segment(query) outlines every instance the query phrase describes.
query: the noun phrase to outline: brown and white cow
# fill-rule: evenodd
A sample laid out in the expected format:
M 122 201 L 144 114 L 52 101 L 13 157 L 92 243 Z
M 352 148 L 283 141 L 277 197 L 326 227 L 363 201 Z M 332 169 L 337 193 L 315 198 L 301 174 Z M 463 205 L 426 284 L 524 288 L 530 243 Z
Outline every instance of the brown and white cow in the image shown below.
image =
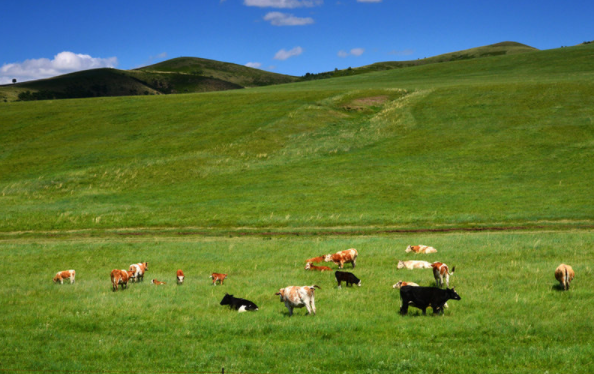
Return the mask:
M 212 280 L 214 286 L 216 286 L 216 282 L 219 281 L 220 285 L 223 285 L 224 280 L 227 278 L 227 274 L 217 273 L 212 273 L 210 277 Z
M 183 284 L 185 276 L 182 270 L 180 269 L 178 269 L 176 275 L 177 283 L 179 284 Z
M 408 286 L 413 286 L 418 287 L 419 285 L 413 282 L 407 282 L 400 280 L 395 284 L 394 283 L 393 288 L 396 289 L 400 289 L 401 287 Z
M 356 265 L 356 259 L 358 255 L 358 251 L 352 247 L 351 249 L 340 251 L 334 254 L 329 254 L 324 256 L 324 262 L 333 262 L 338 265 L 341 270 L 345 263 L 351 263 L 354 269 Z
M 436 283 L 438 287 L 442 287 L 444 278 L 446 282 L 446 285 L 449 289 L 449 276 L 454 274 L 455 266 L 452 269 L 450 273 L 449 268 L 445 263 L 437 262 L 431 263 L 431 265 Z
M 570 282 L 574 279 L 575 275 L 575 273 L 571 266 L 565 264 L 561 264 L 556 268 L 555 272 L 555 276 L 556 280 L 560 282 L 564 289 L 564 290 L 568 290 L 570 286 Z
M 153 279 L 152 278 L 151 283 L 157 285 L 162 285 L 166 284 L 166 282 L 158 281 L 157 279 Z
M 333 270 L 329 267 L 327 266 L 316 266 L 314 265 L 310 262 L 308 262 L 305 267 L 305 270 L 314 270 L 323 272 L 324 271 L 329 271 Z
M 285 305 L 289 311 L 289 316 L 292 316 L 294 308 L 301 308 L 305 306 L 307 308 L 308 314 L 316 314 L 314 294 L 315 288 L 322 289 L 316 285 L 310 286 L 290 286 L 280 289 L 275 295 L 280 295 L 280 301 L 285 303 Z
M 126 288 L 127 288 L 128 282 L 133 276 L 135 272 L 124 270 L 115 269 L 111 271 L 111 276 L 112 288 L 114 292 L 118 290 L 118 285 L 121 285 L 122 290 Z
M 129 270 L 133 272 L 133 276 L 131 280 L 131 281 L 136 282 L 143 281 L 144 275 L 144 274 L 148 269 L 148 262 L 143 262 L 139 263 L 130 265 Z
M 428 254 L 429 253 L 437 253 L 436 249 L 432 247 L 424 245 L 417 245 L 415 246 L 409 245 L 405 251 L 407 253 L 411 252 L 418 253 Z
M 53 279 L 54 284 L 55 283 L 60 282 L 62 285 L 64 279 L 70 279 L 70 283 L 73 284 L 75 281 L 75 270 L 68 270 L 66 271 L 61 271 L 57 273 Z
M 431 268 L 431 263 L 424 261 L 408 260 L 410 261 L 399 261 L 397 267 L 397 269 L 401 269 L 405 268 L 410 270 L 414 269 L 418 269 Z
M 312 258 L 306 260 L 306 263 L 319 263 L 324 261 L 324 257 L 326 256 L 320 256 Z

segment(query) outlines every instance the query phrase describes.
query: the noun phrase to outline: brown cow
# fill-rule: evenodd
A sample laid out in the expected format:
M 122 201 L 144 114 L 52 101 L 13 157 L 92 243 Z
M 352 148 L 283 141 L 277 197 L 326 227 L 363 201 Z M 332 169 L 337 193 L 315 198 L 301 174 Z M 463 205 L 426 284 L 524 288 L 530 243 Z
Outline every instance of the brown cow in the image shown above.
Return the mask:
M 134 273 L 133 271 L 115 269 L 111 271 L 111 276 L 112 288 L 114 292 L 118 290 L 118 285 L 122 285 L 122 290 L 126 288 L 127 288 L 128 281 L 133 277 Z
M 344 251 L 340 251 L 334 254 L 329 254 L 324 256 L 324 262 L 333 262 L 338 265 L 341 270 L 345 263 L 351 263 L 355 269 L 356 263 L 356 259 L 358 255 L 358 251 L 353 248 Z
M 555 271 L 555 277 L 561 284 L 563 286 L 564 290 L 568 290 L 570 285 L 570 282 L 574 279 L 575 275 L 575 273 L 571 266 L 569 265 L 564 264 L 560 264 Z
M 223 285 L 224 279 L 228 278 L 227 277 L 227 274 L 217 273 L 211 273 L 213 274 L 209 277 L 212 279 L 214 287 L 215 285 L 216 287 L 216 282 L 219 281 L 220 285 Z
M 306 263 L 316 263 L 323 262 L 325 256 L 319 256 L 317 257 L 311 258 L 306 260 Z
M 152 278 L 151 283 L 157 285 L 162 285 L 166 284 L 166 282 L 162 282 L 157 280 L 158 279 L 153 279 Z
M 310 262 L 308 262 L 305 267 L 305 270 L 314 270 L 323 272 L 324 271 L 331 271 L 331 268 L 327 266 L 316 266 L 314 265 Z
M 183 284 L 185 276 L 182 270 L 180 269 L 178 269 L 176 275 L 178 285 L 179 284 Z
M 145 271 L 149 270 L 148 269 L 148 262 L 143 262 L 139 263 L 130 265 L 129 271 L 132 271 L 134 274 L 131 280 L 132 281 L 136 282 L 141 281 L 143 281 Z
M 430 265 L 432 266 L 435 280 L 438 287 L 443 287 L 443 280 L 445 277 L 447 289 L 449 287 L 449 276 L 454 274 L 455 266 L 452 268 L 451 272 L 446 264 L 439 262 L 435 262 Z
M 53 279 L 54 284 L 55 283 L 60 282 L 62 285 L 64 279 L 70 279 L 70 282 L 72 285 L 75 281 L 75 270 L 68 270 L 66 271 L 61 271 L 57 273 Z

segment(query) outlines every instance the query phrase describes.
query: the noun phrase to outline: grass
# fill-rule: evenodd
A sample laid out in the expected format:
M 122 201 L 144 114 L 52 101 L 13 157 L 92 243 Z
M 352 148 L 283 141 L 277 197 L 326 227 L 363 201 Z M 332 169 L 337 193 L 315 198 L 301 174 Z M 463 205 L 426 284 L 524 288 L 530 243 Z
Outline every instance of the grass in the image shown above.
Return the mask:
M 4 241 L 0 244 L 0 270 L 8 275 L 0 291 L 2 295 L 0 344 L 5 348 L 0 355 L 3 369 L 66 371 L 107 371 L 125 368 L 130 372 L 216 371 L 223 367 L 229 372 L 277 373 L 284 372 L 307 373 L 443 372 L 474 373 L 479 366 L 482 372 L 591 372 L 590 354 L 593 344 L 589 307 L 593 293 L 592 268 L 593 254 L 588 248 L 594 237 L 591 231 L 553 232 L 392 235 L 388 236 L 271 238 L 176 237 L 113 239 L 100 238 L 63 240 L 47 239 Z M 401 279 L 427 286 L 435 284 L 430 270 L 396 271 L 397 259 L 420 259 L 439 260 L 457 268 L 450 280 L 463 300 L 450 302 L 443 317 L 422 316 L 413 308 L 406 317 L 398 315 L 399 295 L 391 286 Z M 314 273 L 303 270 L 305 258 L 349 248 L 356 247 L 360 253 L 354 273 L 362 279 L 362 287 L 337 289 L 332 273 Z M 323 289 L 316 291 L 317 316 L 305 316 L 305 309 L 298 309 L 292 318 L 274 293 L 283 286 L 317 284 Z M 112 268 L 122 268 L 138 261 L 150 261 L 144 283 L 130 285 L 128 290 L 112 293 L 108 274 Z M 225 292 L 254 301 L 260 308 L 258 312 L 240 314 L 218 305 Z M 560 262 L 572 263 L 577 275 L 569 292 L 559 291 L 553 272 Z M 53 273 L 66 267 L 78 270 L 76 284 L 53 285 Z M 407 245 L 419 242 L 436 246 L 438 254 L 423 256 L 403 253 Z M 210 286 L 209 273 L 218 271 L 230 273 L 224 286 Z M 187 279 L 183 286 L 174 285 L 177 267 L 184 269 Z M 154 277 L 169 284 L 156 288 L 148 282 Z

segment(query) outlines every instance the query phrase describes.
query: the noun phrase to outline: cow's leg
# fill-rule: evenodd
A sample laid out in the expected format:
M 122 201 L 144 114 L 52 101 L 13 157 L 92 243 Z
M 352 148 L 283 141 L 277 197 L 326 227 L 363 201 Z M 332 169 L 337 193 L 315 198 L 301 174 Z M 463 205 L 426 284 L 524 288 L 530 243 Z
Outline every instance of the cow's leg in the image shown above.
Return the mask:
M 449 288 L 449 275 L 446 274 L 445 276 L 447 288 Z
M 356 260 L 353 260 L 352 263 L 354 269 L 356 265 Z
M 312 310 L 314 315 L 316 314 L 315 303 L 315 302 L 312 298 L 311 303 L 311 310 Z
M 422 314 L 425 315 L 426 315 L 426 308 L 428 307 L 421 308 L 422 310 Z
M 290 318 L 293 314 L 293 307 L 289 305 L 287 305 L 287 307 L 289 311 L 289 316 Z
M 406 315 L 408 311 L 409 301 L 402 299 L 402 304 L 400 310 L 400 314 L 402 315 Z

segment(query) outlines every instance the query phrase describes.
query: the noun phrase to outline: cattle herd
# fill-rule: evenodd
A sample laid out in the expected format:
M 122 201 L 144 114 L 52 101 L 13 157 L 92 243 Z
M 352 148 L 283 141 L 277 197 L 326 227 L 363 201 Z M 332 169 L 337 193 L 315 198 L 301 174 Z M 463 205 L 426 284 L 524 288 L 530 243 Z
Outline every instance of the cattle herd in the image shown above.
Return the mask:
M 421 310 L 424 316 L 428 307 L 432 308 L 434 314 L 443 314 L 443 309 L 448 307 L 447 300 L 462 300 L 453 287 L 449 289 L 449 277 L 454 274 L 455 266 L 450 270 L 446 263 L 409 260 L 411 261 L 398 261 L 397 269 L 432 269 L 437 287 L 422 287 L 415 283 L 401 280 L 392 287 L 400 290 L 401 304 L 400 313 L 404 315 L 408 313 L 408 307 L 413 306 Z M 314 290 L 320 286 L 290 286 L 280 289 L 275 295 L 280 296 L 280 301 L 284 303 L 291 317 L 293 313 L 293 309 L 305 307 L 308 314 L 316 314 Z M 345 264 L 350 263 L 355 269 L 358 252 L 355 248 L 308 259 L 304 269 L 323 272 L 332 270 L 327 266 L 317 266 L 313 263 L 326 262 L 333 262 L 342 270 Z M 145 272 L 148 270 L 148 261 L 130 265 L 128 270 L 115 269 L 111 271 L 111 283 L 113 292 L 117 291 L 120 285 L 122 290 L 127 288 L 129 282 L 143 282 Z M 226 305 L 239 312 L 252 311 L 258 311 L 256 303 L 226 293 L 219 305 Z M 557 267 L 554 274 L 556 279 L 564 290 L 568 290 L 571 282 L 575 276 L 574 271 L 570 265 L 562 264 Z M 339 289 L 344 281 L 347 287 L 354 285 L 361 286 L 361 280 L 352 273 L 338 270 L 334 274 Z M 54 277 L 53 282 L 62 284 L 65 279 L 69 280 L 72 285 L 75 281 L 76 270 L 59 271 Z M 423 245 L 407 246 L 406 253 L 410 252 L 426 254 L 437 253 L 435 248 Z M 212 273 L 210 277 L 214 286 L 218 283 L 222 286 L 228 274 Z M 180 268 L 176 273 L 176 279 L 178 286 L 184 283 L 185 275 Z M 167 284 L 152 278 L 151 283 L 157 286 Z M 446 290 L 442 289 L 445 280 Z

